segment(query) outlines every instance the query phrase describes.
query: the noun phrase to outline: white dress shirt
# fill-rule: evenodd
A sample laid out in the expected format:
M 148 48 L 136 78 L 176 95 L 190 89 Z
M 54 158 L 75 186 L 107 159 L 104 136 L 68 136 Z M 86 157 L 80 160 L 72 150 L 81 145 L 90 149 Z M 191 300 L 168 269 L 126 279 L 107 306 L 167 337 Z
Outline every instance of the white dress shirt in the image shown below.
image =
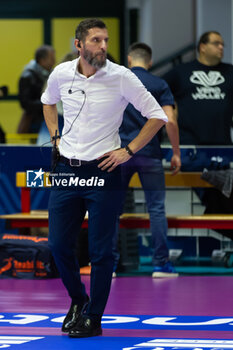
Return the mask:
M 135 108 L 139 110 L 144 117 L 161 119 L 167 122 L 168 120 L 164 112 L 155 99 L 146 89 L 134 73 L 124 67 L 107 60 L 106 66 L 100 69 L 93 75 L 88 78 L 77 71 L 78 59 L 60 64 L 56 67 L 49 77 L 47 87 L 41 98 L 42 104 L 52 105 L 61 100 L 63 104 L 64 116 L 64 126 L 59 146 L 60 154 L 68 158 L 74 158 L 82 160 L 92 160 L 97 158 L 107 152 L 119 148 L 121 143 L 118 130 L 122 122 L 123 113 L 128 103 L 132 103 Z

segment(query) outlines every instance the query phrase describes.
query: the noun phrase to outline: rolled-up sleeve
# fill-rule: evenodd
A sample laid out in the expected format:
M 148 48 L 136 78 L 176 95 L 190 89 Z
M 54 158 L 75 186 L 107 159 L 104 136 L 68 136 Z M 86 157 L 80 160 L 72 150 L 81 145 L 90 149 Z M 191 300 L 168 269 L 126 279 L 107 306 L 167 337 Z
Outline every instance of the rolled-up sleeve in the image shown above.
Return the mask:
M 166 122 L 168 122 L 168 118 L 159 104 L 156 100 L 136 76 L 136 75 L 129 70 L 123 75 L 122 80 L 122 85 L 121 87 L 123 96 L 145 117 L 148 119 L 154 118 L 161 119 Z
M 48 80 L 46 89 L 42 95 L 41 98 L 41 102 L 44 104 L 52 105 L 57 103 L 57 102 L 61 100 L 59 87 L 58 82 L 58 72 L 56 67 L 50 75 Z

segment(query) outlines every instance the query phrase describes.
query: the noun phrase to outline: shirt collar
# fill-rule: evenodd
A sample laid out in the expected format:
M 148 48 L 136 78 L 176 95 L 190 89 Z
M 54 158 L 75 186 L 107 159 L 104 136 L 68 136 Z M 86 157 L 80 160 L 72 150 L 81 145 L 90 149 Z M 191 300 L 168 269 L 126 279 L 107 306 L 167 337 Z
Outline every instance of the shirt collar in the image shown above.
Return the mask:
M 133 71 L 139 71 L 137 70 L 143 71 L 147 71 L 145 68 L 137 66 L 133 67 L 130 69 Z
M 109 65 L 109 61 L 107 58 L 106 63 L 106 65 L 102 68 L 96 71 L 96 72 L 92 77 L 101 75 L 105 74 L 108 70 Z M 77 69 L 80 58 L 79 56 L 78 58 L 73 61 L 72 69 L 74 73 L 75 69 L 80 77 L 84 77 L 84 75 L 80 73 L 79 72 Z

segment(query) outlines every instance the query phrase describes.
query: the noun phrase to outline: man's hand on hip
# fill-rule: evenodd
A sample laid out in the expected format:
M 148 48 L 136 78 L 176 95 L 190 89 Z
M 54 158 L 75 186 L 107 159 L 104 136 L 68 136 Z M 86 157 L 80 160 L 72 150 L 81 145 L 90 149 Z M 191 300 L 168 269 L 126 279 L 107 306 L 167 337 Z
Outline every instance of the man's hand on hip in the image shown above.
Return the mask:
M 125 148 L 121 148 L 119 149 L 105 153 L 105 154 L 98 158 L 98 160 L 104 159 L 98 166 L 102 170 L 104 170 L 109 169 L 106 171 L 110 172 L 115 169 L 118 165 L 123 163 L 129 160 L 131 157 Z

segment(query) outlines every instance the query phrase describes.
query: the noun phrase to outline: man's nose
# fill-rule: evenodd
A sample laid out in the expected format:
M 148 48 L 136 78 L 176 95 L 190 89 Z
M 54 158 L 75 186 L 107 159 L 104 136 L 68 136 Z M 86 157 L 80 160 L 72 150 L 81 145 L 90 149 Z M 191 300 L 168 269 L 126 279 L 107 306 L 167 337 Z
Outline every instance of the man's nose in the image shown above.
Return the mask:
M 218 45 L 220 48 L 224 49 L 224 43 L 219 42 Z
M 105 40 L 102 40 L 101 43 L 101 49 L 104 51 L 108 50 L 107 49 L 107 44 Z

